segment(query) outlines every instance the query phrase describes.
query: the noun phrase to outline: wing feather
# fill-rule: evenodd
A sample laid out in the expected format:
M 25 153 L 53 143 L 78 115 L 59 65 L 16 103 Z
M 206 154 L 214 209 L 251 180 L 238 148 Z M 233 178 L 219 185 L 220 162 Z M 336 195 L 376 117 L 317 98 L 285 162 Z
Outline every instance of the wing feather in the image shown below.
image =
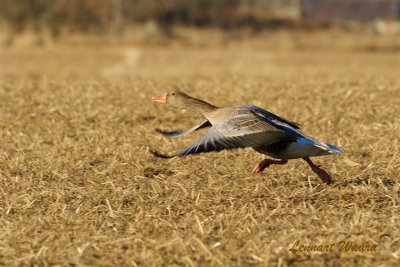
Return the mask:
M 301 125 L 295 122 L 287 120 L 270 112 L 263 109 L 259 107 L 252 105 L 248 105 L 244 106 L 241 106 L 241 108 L 246 108 L 244 109 L 250 110 L 265 118 L 274 122 L 281 123 L 283 123 L 295 129 L 300 129 L 300 127 Z
M 205 120 L 200 123 L 189 129 L 184 131 L 177 130 L 169 131 L 165 131 L 158 128 L 154 129 L 158 132 L 168 137 L 175 137 L 184 136 L 198 130 L 203 128 L 210 127 L 211 125 L 211 123 L 207 120 Z
M 246 112 L 232 117 L 222 122 L 211 127 L 208 132 L 195 143 L 175 154 L 170 156 L 155 153 L 156 156 L 167 157 L 184 156 L 192 154 L 204 153 L 223 150 L 250 147 L 254 147 L 252 148 L 268 145 L 280 141 L 292 139 L 294 138 L 287 135 L 287 133 L 272 122 L 263 118 L 252 112 Z

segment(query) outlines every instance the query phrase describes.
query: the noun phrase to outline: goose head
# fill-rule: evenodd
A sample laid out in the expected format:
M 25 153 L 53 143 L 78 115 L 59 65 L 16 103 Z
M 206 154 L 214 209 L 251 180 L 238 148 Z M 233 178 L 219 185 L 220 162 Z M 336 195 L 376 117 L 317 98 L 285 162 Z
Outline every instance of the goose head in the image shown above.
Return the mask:
M 157 96 L 152 97 L 152 101 L 166 104 L 168 106 L 184 109 L 190 109 L 193 105 L 193 98 L 182 92 L 178 91 L 176 92 L 167 92 Z

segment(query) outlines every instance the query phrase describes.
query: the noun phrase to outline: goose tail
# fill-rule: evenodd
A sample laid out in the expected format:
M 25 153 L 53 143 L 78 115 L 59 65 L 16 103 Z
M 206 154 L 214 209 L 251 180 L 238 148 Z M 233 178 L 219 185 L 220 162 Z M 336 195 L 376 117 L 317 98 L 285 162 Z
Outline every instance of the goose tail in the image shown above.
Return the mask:
M 327 147 L 330 149 L 327 151 L 333 154 L 342 154 L 342 149 L 334 145 L 326 143 Z

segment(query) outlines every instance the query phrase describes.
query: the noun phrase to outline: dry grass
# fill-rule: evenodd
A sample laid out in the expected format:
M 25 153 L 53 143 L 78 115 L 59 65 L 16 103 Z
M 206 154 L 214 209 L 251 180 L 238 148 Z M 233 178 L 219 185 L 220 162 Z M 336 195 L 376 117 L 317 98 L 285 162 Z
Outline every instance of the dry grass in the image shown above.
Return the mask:
M 301 48 L 292 45 L 294 39 L 284 35 L 271 40 L 288 40 L 286 48 L 243 41 L 227 45 L 152 47 L 58 46 L 50 48 L 2 48 L 0 100 L 0 265 L 155 266 L 185 265 L 190 266 L 322 266 L 395 266 L 400 261 L 399 188 L 400 157 L 399 152 L 400 127 L 399 108 L 400 90 L 398 50 L 371 51 L 354 49 L 374 40 L 361 43 L 354 39 L 342 39 L 346 47 L 319 46 L 316 39 L 303 37 Z M 242 150 L 214 153 L 169 160 L 154 158 L 148 151 L 148 146 L 166 152 L 175 151 L 192 142 L 200 133 L 180 139 L 165 139 L 152 130 L 158 126 L 166 129 L 187 128 L 200 120 L 195 114 L 185 113 L 152 103 L 149 97 L 179 84 L 185 91 L 219 105 L 253 103 L 302 124 L 304 132 L 343 147 L 344 156 L 319 158 L 315 160 L 331 173 L 335 181 L 333 186 L 323 185 L 303 161 L 297 160 L 283 166 L 273 166 L 260 176 L 250 176 L 251 167 L 264 157 L 251 150 Z M 377 245 L 377 252 L 289 252 L 296 239 L 305 244 L 328 244 L 343 240 Z M 333 40 L 332 35 L 327 35 L 321 40 Z

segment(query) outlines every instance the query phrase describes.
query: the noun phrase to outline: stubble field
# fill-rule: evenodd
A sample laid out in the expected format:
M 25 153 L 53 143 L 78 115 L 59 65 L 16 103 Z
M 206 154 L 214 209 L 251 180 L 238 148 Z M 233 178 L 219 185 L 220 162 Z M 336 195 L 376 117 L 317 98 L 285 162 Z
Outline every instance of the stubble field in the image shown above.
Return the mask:
M 274 33 L 247 40 L 206 39 L 189 44 L 175 43 L 166 45 L 58 44 L 48 47 L 1 47 L 0 120 L 0 265 L 39 266 L 179 266 L 396 266 L 400 260 L 400 142 L 400 65 L 398 38 L 379 36 L 356 36 L 338 33 Z M 305 133 L 341 147 L 344 155 L 315 158 L 315 162 L 330 172 L 335 182 L 330 186 L 321 183 L 305 162 L 296 159 L 283 166 L 272 166 L 261 175 L 251 176 L 251 168 L 264 157 L 249 149 L 212 153 L 167 160 L 156 158 L 149 152 L 149 147 L 170 154 L 195 141 L 201 132 L 178 139 L 168 139 L 159 135 L 154 129 L 186 129 L 200 121 L 199 115 L 173 109 L 151 102 L 151 97 L 177 87 L 196 97 L 202 98 L 216 105 L 254 104 L 300 124 Z M 304 245 L 334 245 L 333 251 L 323 252 L 288 251 L 297 242 Z M 342 251 L 338 245 L 340 241 L 376 246 L 376 251 Z

